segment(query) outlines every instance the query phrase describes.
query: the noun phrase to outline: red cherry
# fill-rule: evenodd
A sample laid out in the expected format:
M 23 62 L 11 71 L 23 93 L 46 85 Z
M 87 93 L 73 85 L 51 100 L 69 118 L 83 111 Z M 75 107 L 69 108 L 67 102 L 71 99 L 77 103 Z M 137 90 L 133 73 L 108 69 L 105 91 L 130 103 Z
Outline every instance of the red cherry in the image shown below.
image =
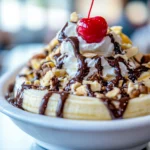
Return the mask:
M 97 16 L 98 17 L 88 18 L 84 18 L 80 20 L 77 27 L 77 31 L 78 35 L 82 37 L 87 43 L 97 43 L 101 41 L 106 35 L 108 26 L 106 21 L 103 17 Z

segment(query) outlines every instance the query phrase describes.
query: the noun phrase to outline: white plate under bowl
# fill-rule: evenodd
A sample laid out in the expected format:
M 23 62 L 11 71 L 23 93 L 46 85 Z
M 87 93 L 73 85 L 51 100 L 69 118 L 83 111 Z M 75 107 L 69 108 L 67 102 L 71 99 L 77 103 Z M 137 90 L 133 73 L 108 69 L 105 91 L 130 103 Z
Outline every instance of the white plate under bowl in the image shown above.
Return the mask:
M 123 150 L 130 149 L 139 150 L 145 147 L 145 143 L 150 142 L 150 116 L 141 117 L 137 118 L 120 120 L 106 121 L 90 121 L 70 120 L 59 118 L 54 118 L 40 115 L 27 112 L 17 108 L 11 105 L 5 100 L 4 96 L 7 90 L 8 85 L 14 81 L 15 77 L 19 70 L 19 69 L 7 73 L 0 78 L 0 111 L 10 117 L 15 124 L 21 129 L 28 134 L 35 138 L 38 144 L 48 149 L 55 150 L 60 150 L 58 149 L 65 150 Z

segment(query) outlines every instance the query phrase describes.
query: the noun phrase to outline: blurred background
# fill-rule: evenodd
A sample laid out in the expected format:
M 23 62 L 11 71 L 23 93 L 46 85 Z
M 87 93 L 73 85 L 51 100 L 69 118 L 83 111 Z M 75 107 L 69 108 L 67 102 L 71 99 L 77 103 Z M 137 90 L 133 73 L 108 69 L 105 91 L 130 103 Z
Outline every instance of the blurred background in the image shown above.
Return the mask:
M 91 1 L 92 0 L 0 0 L 0 75 L 10 69 L 14 68 L 19 65 L 27 61 L 32 54 L 37 52 L 47 43 L 53 38 L 58 30 L 64 25 L 66 21 L 69 17 L 71 12 L 76 11 L 84 16 L 87 16 Z M 123 31 L 133 40 L 134 45 L 138 46 L 142 52 L 150 52 L 150 0 L 95 0 L 95 4 L 93 8 L 91 16 L 100 15 L 105 17 L 110 26 L 115 25 L 120 25 L 124 27 Z

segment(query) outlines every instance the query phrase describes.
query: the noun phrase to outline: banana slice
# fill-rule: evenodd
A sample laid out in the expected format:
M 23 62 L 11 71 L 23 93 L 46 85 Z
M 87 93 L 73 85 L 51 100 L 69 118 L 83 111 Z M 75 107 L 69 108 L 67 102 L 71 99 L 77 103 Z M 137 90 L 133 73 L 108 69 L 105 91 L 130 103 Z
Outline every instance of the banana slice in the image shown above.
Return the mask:
M 69 95 L 65 103 L 63 111 L 63 117 L 69 119 L 88 120 L 110 120 L 112 119 L 109 111 L 102 100 L 97 98 L 83 96 Z M 147 95 L 142 97 L 136 98 L 129 100 L 129 102 L 126 110 L 124 113 L 123 118 L 130 118 L 148 115 L 150 114 L 150 95 Z M 23 104 L 22 106 L 24 110 L 34 113 L 39 113 L 40 108 L 42 101 L 43 98 L 48 91 L 45 90 L 43 91 L 32 89 L 27 89 L 29 90 L 24 90 L 23 97 Z M 60 94 L 54 93 L 53 93 L 49 99 L 48 102 L 45 112 L 45 115 L 49 116 L 56 117 L 56 114 L 58 107 L 60 99 Z
M 63 116 L 64 118 L 73 119 L 77 119 L 96 120 L 110 120 L 111 118 L 109 112 L 103 102 L 96 98 L 81 96 L 69 95 L 65 103 L 64 109 L 63 112 Z M 23 104 L 22 106 L 24 110 L 35 113 L 39 113 L 41 103 L 44 96 L 47 92 L 46 90 L 44 91 L 42 91 L 30 89 L 28 90 L 24 90 L 23 99 Z M 56 93 L 54 93 L 49 99 L 45 112 L 45 115 L 49 116 L 56 117 L 56 113 L 58 105 L 60 99 L 60 95 Z

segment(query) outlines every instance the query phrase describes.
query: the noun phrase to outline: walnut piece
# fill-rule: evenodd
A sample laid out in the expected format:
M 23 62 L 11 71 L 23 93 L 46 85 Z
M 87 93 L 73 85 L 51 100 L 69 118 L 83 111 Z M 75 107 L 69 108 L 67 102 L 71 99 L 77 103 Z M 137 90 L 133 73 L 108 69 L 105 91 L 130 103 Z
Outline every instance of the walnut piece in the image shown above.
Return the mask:
M 81 85 L 81 86 L 77 88 L 75 94 L 81 96 L 86 96 L 87 94 L 87 92 L 86 85 Z
M 117 34 L 121 34 L 122 32 L 122 28 L 123 30 L 122 26 L 112 26 L 114 27 L 109 28 Z
M 107 93 L 106 92 L 106 97 L 110 98 L 114 98 L 120 93 L 120 89 L 115 87 L 114 88 L 114 89 L 110 91 Z
M 40 84 L 43 86 L 49 86 L 50 85 L 50 81 L 52 78 L 53 76 L 54 78 L 54 75 L 52 71 L 51 70 L 47 72 L 44 77 L 40 80 Z
M 102 90 L 101 89 L 101 85 L 96 81 L 92 82 L 94 81 L 89 81 L 83 80 L 83 83 L 84 85 L 89 84 L 91 88 L 91 89 L 93 92 L 98 91 Z
M 74 94 L 76 90 L 80 85 L 81 87 L 81 83 L 77 82 L 75 82 L 75 83 L 71 85 L 71 90 Z
M 78 22 L 79 18 L 77 13 L 75 12 L 73 12 L 70 17 L 70 21 L 75 23 Z

